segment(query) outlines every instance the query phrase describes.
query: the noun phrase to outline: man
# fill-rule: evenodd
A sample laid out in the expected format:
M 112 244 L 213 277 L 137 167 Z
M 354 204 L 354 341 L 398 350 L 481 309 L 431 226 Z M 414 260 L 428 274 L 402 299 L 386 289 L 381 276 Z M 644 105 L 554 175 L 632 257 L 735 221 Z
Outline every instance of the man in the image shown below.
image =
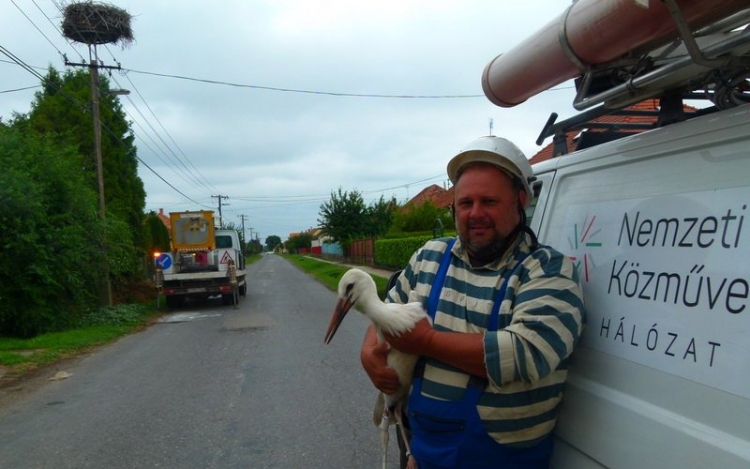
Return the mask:
M 410 395 L 407 415 L 412 434 L 411 451 L 420 468 L 547 468 L 552 448 L 552 435 L 567 374 L 568 360 L 584 326 L 584 305 L 576 271 L 569 258 L 547 246 L 537 246 L 536 236 L 526 224 L 525 210 L 533 195 L 528 182 L 534 177 L 527 159 L 515 145 L 499 137 L 483 137 L 474 142 L 448 162 L 447 173 L 455 188 L 454 211 L 458 237 L 451 248 L 448 239 L 431 240 L 414 254 L 389 295 L 389 300 L 401 303 L 420 299 L 435 325 L 424 319 L 414 329 L 398 337 L 386 336 L 388 343 L 378 344 L 373 330 L 367 331 L 361 352 L 362 365 L 377 388 L 391 394 L 399 382 L 394 372 L 386 366 L 385 358 L 389 346 L 421 356 Z

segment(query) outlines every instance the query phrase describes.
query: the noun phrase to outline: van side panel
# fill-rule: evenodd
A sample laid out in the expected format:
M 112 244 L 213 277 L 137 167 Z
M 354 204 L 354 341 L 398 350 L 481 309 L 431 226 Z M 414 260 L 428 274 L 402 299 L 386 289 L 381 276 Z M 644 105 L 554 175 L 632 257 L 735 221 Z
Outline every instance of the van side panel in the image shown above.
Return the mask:
M 584 150 L 535 166 L 535 172 L 550 181 L 542 214 L 532 220 L 540 239 L 570 256 L 579 269 L 588 311 L 586 331 L 573 359 L 557 431 L 558 441 L 552 468 L 750 468 L 750 106 L 743 106 Z

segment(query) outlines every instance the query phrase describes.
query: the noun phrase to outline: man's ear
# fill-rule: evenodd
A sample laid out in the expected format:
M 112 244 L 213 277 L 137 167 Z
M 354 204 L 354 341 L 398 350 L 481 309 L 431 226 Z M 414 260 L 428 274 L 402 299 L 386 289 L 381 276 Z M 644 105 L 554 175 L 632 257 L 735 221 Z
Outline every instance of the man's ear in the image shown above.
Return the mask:
M 520 190 L 519 193 L 519 199 L 520 209 L 522 209 L 522 210 L 526 207 L 526 203 L 528 199 L 529 195 L 527 194 L 525 190 Z

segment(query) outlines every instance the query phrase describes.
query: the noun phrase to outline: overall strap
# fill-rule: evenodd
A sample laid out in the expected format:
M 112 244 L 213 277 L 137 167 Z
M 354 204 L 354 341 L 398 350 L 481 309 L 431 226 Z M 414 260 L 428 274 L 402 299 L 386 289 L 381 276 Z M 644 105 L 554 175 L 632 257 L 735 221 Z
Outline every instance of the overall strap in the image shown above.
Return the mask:
M 522 257 L 513 268 L 508 270 L 503 277 L 502 285 L 497 293 L 494 301 L 487 328 L 488 331 L 495 331 L 498 329 L 499 321 L 499 310 L 507 289 L 507 285 L 510 278 L 521 266 L 526 259 L 532 252 L 528 252 Z
M 446 273 L 450 264 L 451 252 L 453 245 L 455 244 L 456 238 L 452 238 L 447 244 L 447 246 L 442 256 L 438 270 L 435 275 L 435 278 L 433 282 L 427 304 L 427 313 L 433 321 L 434 321 L 441 292 L 444 284 Z
M 445 281 L 445 277 L 450 263 L 450 258 L 452 254 L 452 248 L 457 238 L 453 238 L 449 242 L 441 258 L 440 264 L 431 287 L 431 289 L 427 304 L 427 312 L 431 319 L 434 321 L 441 292 Z M 499 323 L 499 310 L 507 289 L 507 283 L 511 276 L 518 270 L 525 260 L 531 253 L 531 251 L 522 257 L 513 268 L 507 271 L 503 277 L 502 285 L 496 294 L 487 329 L 490 331 L 497 331 Z
M 450 263 L 451 251 L 456 239 L 450 240 L 442 256 L 438 270 L 433 281 L 428 299 L 426 312 L 434 322 L 441 291 L 444 285 L 446 274 Z M 508 269 L 503 276 L 502 286 L 496 294 L 487 327 L 487 331 L 497 331 L 499 324 L 499 310 L 507 289 L 507 284 L 510 278 L 521 266 L 529 255 L 533 252 L 526 253 L 517 263 L 513 269 Z M 465 403 L 477 403 L 487 383 L 486 379 L 471 375 L 466 391 L 463 395 L 461 401 Z M 415 366 L 412 395 L 421 395 L 421 386 L 426 364 L 425 357 L 420 357 Z

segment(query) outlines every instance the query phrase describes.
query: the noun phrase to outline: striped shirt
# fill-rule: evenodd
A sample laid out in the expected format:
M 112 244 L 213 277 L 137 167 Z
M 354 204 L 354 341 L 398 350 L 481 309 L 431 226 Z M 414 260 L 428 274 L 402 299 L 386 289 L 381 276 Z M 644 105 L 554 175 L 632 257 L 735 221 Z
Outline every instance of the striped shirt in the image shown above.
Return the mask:
M 556 421 L 571 352 L 578 341 L 584 325 L 584 305 L 577 272 L 569 258 L 548 246 L 541 246 L 526 258 L 510 278 L 499 312 L 498 331 L 486 331 L 495 297 L 508 270 L 513 268 L 530 250 L 529 236 L 523 233 L 503 258 L 479 268 L 472 268 L 459 239 L 455 243 L 434 319 L 435 330 L 473 333 L 484 332 L 484 351 L 488 380 L 478 406 L 478 411 L 490 435 L 499 443 L 521 447 L 534 445 L 553 430 Z M 398 302 L 421 301 L 425 306 L 448 239 L 439 239 L 428 242 L 414 254 L 394 288 L 389 293 L 388 300 Z M 469 375 L 458 369 L 429 358 L 425 365 L 422 393 L 438 399 L 459 400 L 469 381 Z

